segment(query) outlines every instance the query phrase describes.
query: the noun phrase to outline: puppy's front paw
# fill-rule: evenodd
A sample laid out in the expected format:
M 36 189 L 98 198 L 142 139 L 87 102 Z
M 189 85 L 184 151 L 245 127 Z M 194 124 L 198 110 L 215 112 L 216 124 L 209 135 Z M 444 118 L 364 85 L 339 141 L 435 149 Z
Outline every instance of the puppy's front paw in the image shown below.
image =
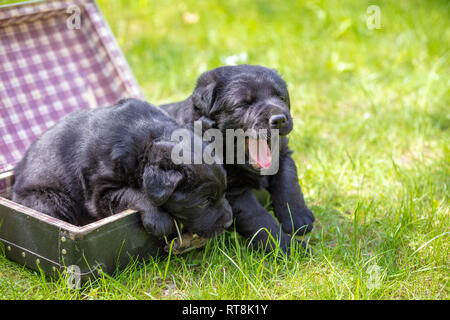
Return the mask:
M 305 234 L 309 232 L 313 229 L 314 217 L 312 212 L 308 208 L 304 208 L 302 211 L 298 211 L 292 212 L 291 210 L 292 215 L 289 216 L 289 219 L 285 219 L 284 221 L 281 221 L 282 227 L 284 232 L 290 234 L 301 235 Z
M 288 257 L 292 257 L 294 251 L 296 252 L 295 256 L 306 256 L 310 251 L 310 249 L 307 244 L 305 240 L 306 239 L 301 239 L 293 237 L 291 238 L 290 236 L 286 236 L 286 239 L 289 239 L 289 242 L 283 244 L 283 242 L 280 247 L 281 248 L 283 253 L 287 255 Z
M 172 220 L 167 214 L 149 213 L 142 213 L 141 216 L 142 222 L 146 231 L 156 237 L 161 238 L 165 236 L 169 236 L 174 231 L 174 225 Z

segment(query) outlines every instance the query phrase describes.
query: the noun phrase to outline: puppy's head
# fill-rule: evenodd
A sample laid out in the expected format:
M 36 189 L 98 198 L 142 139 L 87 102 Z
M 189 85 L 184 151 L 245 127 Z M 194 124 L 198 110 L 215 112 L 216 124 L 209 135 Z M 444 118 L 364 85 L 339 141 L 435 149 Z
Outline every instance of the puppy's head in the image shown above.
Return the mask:
M 155 205 L 160 207 L 183 224 L 187 230 L 202 237 L 210 237 L 220 233 L 232 224 L 232 213 L 230 205 L 225 198 L 226 184 L 226 172 L 219 164 L 175 164 L 171 159 L 171 152 L 176 143 L 172 142 L 162 141 L 153 143 L 147 155 L 142 175 L 142 188 Z
M 214 126 L 224 133 L 226 129 L 252 129 L 257 132 L 261 129 L 267 130 L 266 140 L 270 137 L 271 129 L 278 129 L 281 136 L 289 134 L 294 126 L 290 112 L 290 100 L 286 84 L 276 71 L 260 66 L 240 65 L 220 67 L 206 72 L 200 76 L 191 98 L 193 103 L 195 113 L 197 118 L 206 117 L 214 121 Z M 261 146 L 267 147 L 266 143 Z

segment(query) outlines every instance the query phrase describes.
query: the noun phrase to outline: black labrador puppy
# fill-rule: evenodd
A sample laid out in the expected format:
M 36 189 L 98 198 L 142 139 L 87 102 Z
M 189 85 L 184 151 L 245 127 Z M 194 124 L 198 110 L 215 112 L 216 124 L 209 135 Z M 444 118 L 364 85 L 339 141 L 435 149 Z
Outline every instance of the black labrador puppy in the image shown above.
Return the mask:
M 174 164 L 171 158 L 171 151 L 176 143 L 171 141 L 171 133 L 179 127 L 175 121 L 159 108 L 145 102 L 133 99 L 128 99 L 111 106 L 73 112 L 47 131 L 30 146 L 21 162 L 15 167 L 15 179 L 11 200 L 75 225 L 83 225 L 117 213 L 126 209 L 134 209 L 140 212 L 145 229 L 154 236 L 159 237 L 170 235 L 174 231 L 173 218 L 177 219 L 191 232 L 204 237 L 209 237 L 219 233 L 232 224 L 232 211 L 225 197 L 226 185 L 226 172 L 220 164 Z
M 201 121 L 203 130 L 214 128 L 218 129 L 226 136 L 226 129 L 258 129 L 279 129 L 279 148 L 278 171 L 273 175 L 261 175 L 261 170 L 272 163 L 270 148 L 267 143 L 261 143 L 262 153 L 250 150 L 247 143 L 247 152 L 254 161 L 241 164 L 225 164 L 228 185 L 227 196 L 235 217 L 237 231 L 244 236 L 249 238 L 254 236 L 254 244 L 265 245 L 272 239 L 279 239 L 282 250 L 289 251 L 291 242 L 290 234 L 300 235 L 310 231 L 313 226 L 314 216 L 306 205 L 299 185 L 296 166 L 291 156 L 292 151 L 289 149 L 287 136 L 293 128 L 293 122 L 290 113 L 290 100 L 286 84 L 276 71 L 261 66 L 241 65 L 220 67 L 206 72 L 201 75 L 191 96 L 180 102 L 160 106 L 180 123 L 193 125 L 195 121 Z M 258 202 L 252 189 L 266 189 L 270 194 L 271 202 L 276 216 L 281 223 L 281 227 L 269 212 Z M 267 230 L 271 235 L 261 231 L 263 229 Z M 270 134 L 266 134 L 266 139 L 270 139 Z M 266 250 L 272 250 L 267 245 Z

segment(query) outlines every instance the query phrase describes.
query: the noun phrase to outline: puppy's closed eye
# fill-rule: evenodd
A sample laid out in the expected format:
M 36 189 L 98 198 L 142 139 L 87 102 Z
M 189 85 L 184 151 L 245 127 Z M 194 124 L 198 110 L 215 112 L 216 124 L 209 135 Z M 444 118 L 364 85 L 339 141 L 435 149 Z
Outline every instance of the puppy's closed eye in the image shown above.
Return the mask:
M 206 208 L 212 201 L 209 200 L 211 199 L 206 199 L 203 201 L 198 205 L 197 206 L 197 207 L 202 208 Z

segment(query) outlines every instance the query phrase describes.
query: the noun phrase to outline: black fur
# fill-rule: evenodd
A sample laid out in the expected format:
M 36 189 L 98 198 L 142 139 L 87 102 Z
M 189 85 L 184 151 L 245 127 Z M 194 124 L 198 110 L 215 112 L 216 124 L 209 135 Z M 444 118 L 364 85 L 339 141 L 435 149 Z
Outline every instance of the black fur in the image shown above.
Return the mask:
M 232 207 L 236 222 L 237 231 L 246 237 L 252 237 L 256 234 L 254 243 L 266 245 L 271 237 L 265 232 L 261 232 L 261 228 L 266 228 L 271 234 L 273 238 L 281 241 L 281 247 L 287 252 L 292 239 L 288 234 L 302 234 L 312 230 L 314 218 L 312 212 L 307 208 L 299 185 L 296 166 L 291 156 L 292 151 L 288 147 L 288 140 L 286 136 L 293 128 L 293 122 L 290 113 L 290 100 L 286 84 L 276 71 L 260 66 L 240 65 L 220 67 L 202 74 L 199 78 L 193 94 L 184 101 L 160 106 L 181 124 L 192 124 L 197 120 L 202 121 L 204 130 L 210 128 L 217 128 L 225 134 L 225 129 L 270 129 L 269 119 L 274 115 L 286 118 L 284 126 L 280 130 L 280 156 L 278 173 L 272 176 L 263 176 L 249 165 L 226 165 L 228 190 L 227 197 Z M 282 227 L 256 199 L 251 189 L 265 189 L 269 191 L 274 212 Z
M 160 109 L 145 102 L 133 99 L 127 99 L 108 107 L 77 111 L 69 115 L 42 135 L 38 140 L 33 143 L 20 163 L 15 167 L 15 181 L 13 187 L 13 201 L 76 225 L 83 225 L 103 218 L 129 208 L 140 212 L 143 224 L 148 232 L 158 237 L 167 236 L 174 231 L 173 218 L 178 219 L 190 231 L 204 237 L 208 237 L 218 233 L 231 224 L 232 215 L 230 206 L 225 198 L 226 184 L 225 170 L 219 164 L 207 165 L 175 165 L 171 160 L 171 151 L 175 143 L 170 141 L 171 133 L 180 126 Z

